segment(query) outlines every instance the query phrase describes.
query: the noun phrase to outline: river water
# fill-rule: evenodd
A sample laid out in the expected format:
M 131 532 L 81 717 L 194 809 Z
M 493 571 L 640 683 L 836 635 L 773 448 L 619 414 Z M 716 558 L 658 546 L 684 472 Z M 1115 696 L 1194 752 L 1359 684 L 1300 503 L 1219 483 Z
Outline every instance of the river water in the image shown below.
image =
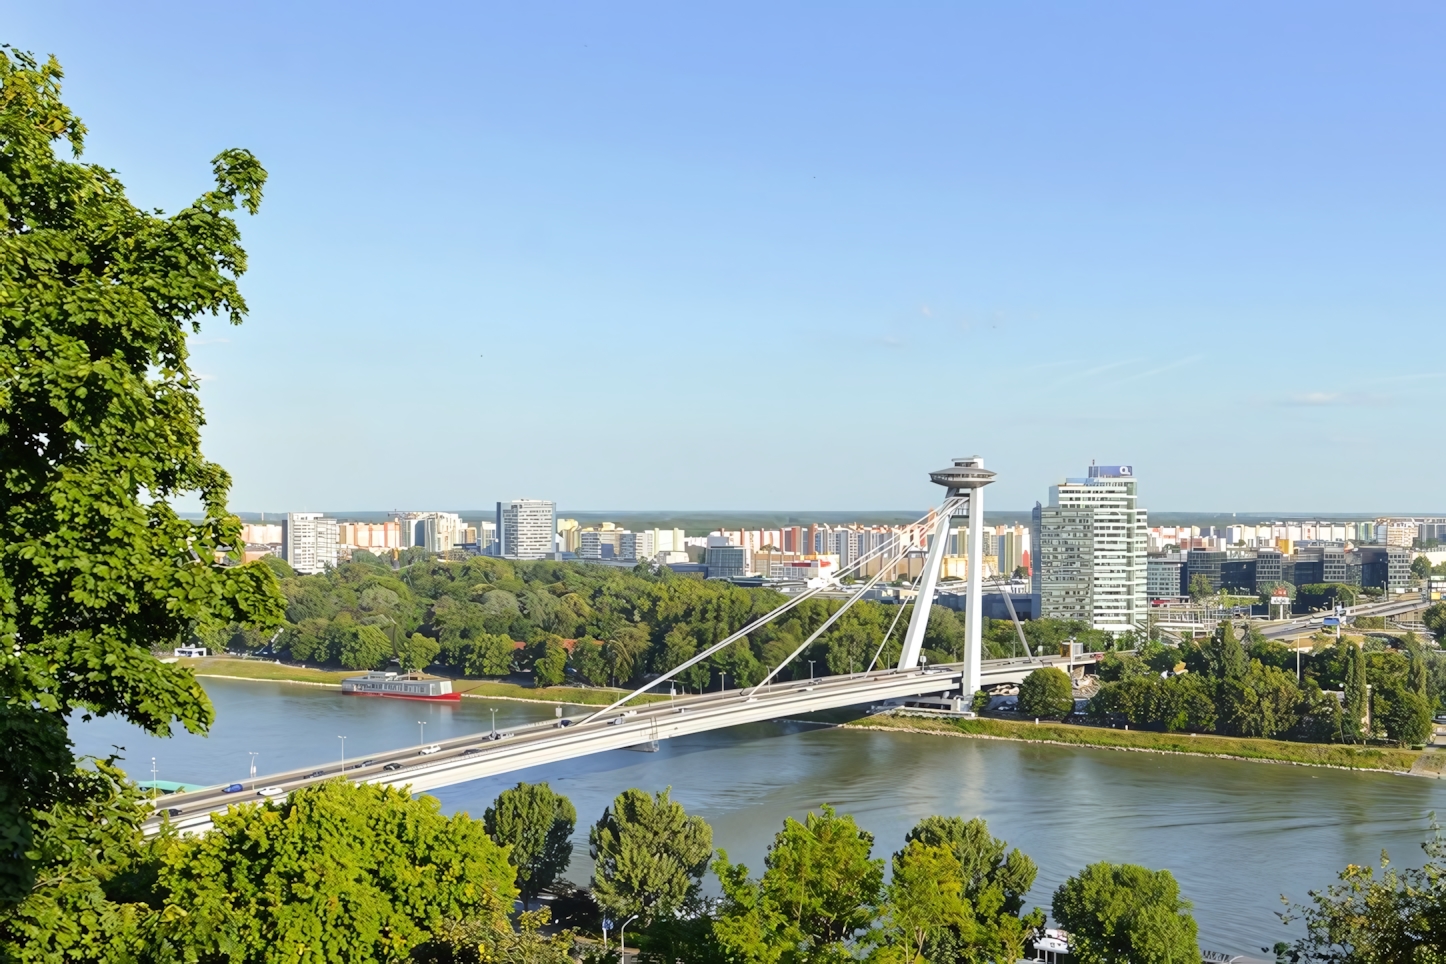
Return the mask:
M 1203 947 L 1260 955 L 1261 948 L 1296 935 L 1276 919 L 1282 893 L 1296 902 L 1329 883 L 1347 863 L 1375 863 L 1384 847 L 1400 865 L 1420 865 L 1431 811 L 1446 810 L 1446 786 L 1435 780 L 1304 767 L 835 728 L 777 721 L 664 741 L 656 754 L 620 750 L 437 790 L 444 810 L 480 816 L 499 791 L 518 781 L 545 781 L 572 799 L 580 817 L 570 878 L 584 884 L 591 873 L 586 830 L 620 790 L 673 788 L 673 797 L 713 825 L 716 845 L 760 873 L 765 850 L 784 819 L 829 802 L 875 835 L 875 856 L 889 856 L 918 819 L 934 813 L 986 818 L 992 832 L 1032 856 L 1041 870 L 1030 901 L 1047 909 L 1053 889 L 1085 865 L 1102 859 L 1170 869 L 1194 904 Z M 95 755 L 118 752 L 135 779 L 162 779 L 209 785 L 245 778 L 255 750 L 258 775 L 341 760 L 344 740 L 346 759 L 436 739 L 488 731 L 494 708 L 499 729 L 553 717 L 553 705 L 469 698 L 452 705 L 342 696 L 337 690 L 282 683 L 205 679 L 218 718 L 209 735 L 155 739 L 124 723 L 102 719 L 71 725 L 78 752 Z

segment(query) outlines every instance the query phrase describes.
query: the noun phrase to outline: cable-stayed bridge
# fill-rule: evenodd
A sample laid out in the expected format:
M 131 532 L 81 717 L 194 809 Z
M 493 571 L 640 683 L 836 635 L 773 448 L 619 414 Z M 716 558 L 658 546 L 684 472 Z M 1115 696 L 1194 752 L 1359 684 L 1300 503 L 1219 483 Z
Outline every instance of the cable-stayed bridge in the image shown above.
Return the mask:
M 954 665 L 920 666 L 920 658 L 930 605 L 916 605 L 900 642 L 900 657 L 892 668 L 877 665 L 903 614 L 902 606 L 865 672 L 803 680 L 781 680 L 778 674 L 825 633 L 910 551 L 925 550 L 925 562 L 916 584 L 918 600 L 932 600 L 953 519 L 961 514 L 982 522 L 982 490 L 995 476 L 974 456 L 932 473 L 930 479 L 948 490 L 943 504 L 904 530 L 898 537 L 853 561 L 839 575 L 871 571 L 875 574 L 854 584 L 851 593 L 825 621 L 756 685 L 732 690 L 631 705 L 634 700 L 823 592 L 823 586 L 805 591 L 617 701 L 583 717 L 521 727 L 505 735 L 478 734 L 426 746 L 400 748 L 345 767 L 337 765 L 280 773 L 248 781 L 237 790 L 217 787 L 167 796 L 146 829 L 154 834 L 165 820 L 182 830 L 199 830 L 211 824 L 211 814 L 254 798 L 261 787 L 282 793 L 341 776 L 353 782 L 403 787 L 419 792 L 577 757 L 725 727 L 829 709 L 954 692 L 968 697 L 984 685 L 1019 681 L 1033 669 L 1068 661 L 1049 657 L 981 662 L 980 566 L 968 567 L 964 660 Z M 982 559 L 982 525 L 969 525 L 969 559 Z

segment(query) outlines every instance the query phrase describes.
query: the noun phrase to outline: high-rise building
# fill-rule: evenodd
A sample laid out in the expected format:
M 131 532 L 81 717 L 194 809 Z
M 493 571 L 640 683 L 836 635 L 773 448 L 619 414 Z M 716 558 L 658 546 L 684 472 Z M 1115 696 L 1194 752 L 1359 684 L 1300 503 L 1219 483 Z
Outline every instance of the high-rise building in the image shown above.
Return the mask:
M 497 527 L 500 537 L 500 552 L 505 557 L 522 560 L 533 560 L 546 558 L 556 553 L 555 503 L 543 500 L 520 499 L 505 503 L 497 502 Z
M 1082 620 L 1098 631 L 1121 632 L 1145 625 L 1147 611 L 1147 512 L 1137 507 L 1137 484 L 1130 466 L 1091 466 L 1087 478 L 1071 478 L 1049 489 L 1050 505 L 1037 508 L 1040 615 L 1046 618 Z
M 282 532 L 282 557 L 297 573 L 314 575 L 338 564 L 338 524 L 335 519 L 326 517 L 319 513 L 287 513 Z

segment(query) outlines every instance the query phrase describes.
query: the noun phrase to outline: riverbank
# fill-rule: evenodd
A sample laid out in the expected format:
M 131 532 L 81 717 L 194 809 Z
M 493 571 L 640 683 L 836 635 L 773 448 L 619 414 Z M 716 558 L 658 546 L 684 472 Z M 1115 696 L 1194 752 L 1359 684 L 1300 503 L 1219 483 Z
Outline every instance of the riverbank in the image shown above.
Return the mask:
M 177 663 L 190 667 L 196 676 L 240 680 L 275 681 L 339 687 L 343 679 L 359 675 L 359 671 L 336 671 L 257 660 L 222 657 L 182 658 Z M 468 697 L 591 706 L 606 706 L 630 691 L 610 688 L 550 687 L 537 688 L 513 683 L 485 680 L 454 679 L 453 691 Z M 635 700 L 639 703 L 652 702 L 667 698 L 662 695 L 645 694 Z
M 879 714 L 846 725 L 851 727 L 896 730 L 950 736 L 996 739 L 1143 752 L 1201 755 L 1249 761 L 1280 763 L 1396 773 L 1411 773 L 1424 751 L 1388 748 L 1302 743 L 1275 740 L 1114 729 L 1055 723 L 1032 723 L 991 719 L 950 719 L 888 714 Z

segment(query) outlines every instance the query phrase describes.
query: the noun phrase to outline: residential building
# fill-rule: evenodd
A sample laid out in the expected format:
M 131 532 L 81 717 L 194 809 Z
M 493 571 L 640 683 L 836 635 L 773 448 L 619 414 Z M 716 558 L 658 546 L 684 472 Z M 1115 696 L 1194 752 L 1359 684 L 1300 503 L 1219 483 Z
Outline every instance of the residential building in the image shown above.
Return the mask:
M 1146 569 L 1146 594 L 1148 600 L 1178 600 L 1187 594 L 1186 566 L 1183 554 L 1177 552 L 1147 556 Z
M 1050 489 L 1050 505 L 1039 508 L 1039 525 L 1040 615 L 1045 618 L 1078 619 L 1101 631 L 1122 632 L 1144 625 L 1147 613 L 1146 512 L 1137 506 L 1137 484 L 1130 466 L 1091 466 L 1086 478 L 1070 478 Z
M 282 557 L 296 572 L 303 574 L 315 574 L 337 565 L 338 559 L 338 524 L 336 520 L 314 512 L 288 513 L 283 524 L 282 543 L 283 550 Z
M 710 544 L 706 549 L 705 563 L 707 570 L 707 579 L 734 579 L 749 576 L 746 547 L 723 544 Z
M 243 524 L 241 528 L 241 540 L 247 544 L 270 545 L 279 545 L 283 542 L 282 524 L 276 523 L 268 524 L 264 523 Z
M 556 555 L 556 542 L 555 503 L 546 500 L 518 499 L 506 503 L 498 502 L 496 509 L 496 527 L 499 534 L 500 554 L 504 557 L 521 560 L 538 560 Z
M 367 523 L 345 522 L 338 523 L 338 540 L 341 547 L 348 549 L 364 549 L 375 552 L 379 552 L 402 548 L 401 535 L 402 525 L 398 520 L 384 523 Z
M 557 529 L 560 539 L 561 551 L 568 553 L 579 554 L 580 536 L 581 527 L 576 519 L 559 519 L 557 523 Z
M 1379 587 L 1390 594 L 1409 587 L 1411 576 L 1410 571 L 1411 549 L 1390 545 L 1377 547 L 1364 548 L 1353 554 L 1360 559 L 1360 586 Z

